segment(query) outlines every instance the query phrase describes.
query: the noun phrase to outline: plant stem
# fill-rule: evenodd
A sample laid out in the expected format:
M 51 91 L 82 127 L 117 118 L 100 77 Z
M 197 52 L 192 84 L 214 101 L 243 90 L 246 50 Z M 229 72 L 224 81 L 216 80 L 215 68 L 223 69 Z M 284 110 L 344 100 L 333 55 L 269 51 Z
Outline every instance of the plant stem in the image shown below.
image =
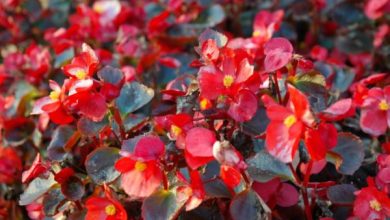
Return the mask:
M 126 138 L 126 133 L 124 127 L 123 122 L 118 109 L 115 107 L 113 108 L 114 114 L 114 119 L 118 125 L 120 132 L 120 133 L 122 140 L 125 140 Z
M 307 191 L 307 187 L 310 179 L 311 170 L 313 165 L 313 161 L 311 160 L 310 160 L 307 168 L 305 173 L 303 185 L 302 194 L 304 202 L 305 211 L 307 220 L 312 220 L 312 216 L 310 203 Z
M 165 190 L 168 190 L 169 189 L 169 185 L 167 175 L 167 174 L 164 170 L 163 175 L 163 185 Z
M 281 94 L 279 86 L 277 77 L 277 73 L 276 72 L 272 74 L 273 76 L 273 78 L 277 94 L 279 104 L 282 104 L 282 101 Z

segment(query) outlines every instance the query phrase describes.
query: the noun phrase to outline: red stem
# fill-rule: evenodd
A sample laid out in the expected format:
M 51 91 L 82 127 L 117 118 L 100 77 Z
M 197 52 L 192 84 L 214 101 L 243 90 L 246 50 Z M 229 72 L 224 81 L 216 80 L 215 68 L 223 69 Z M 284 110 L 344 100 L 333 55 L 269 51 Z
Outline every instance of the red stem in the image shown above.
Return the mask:
M 165 190 L 168 190 L 169 188 L 169 183 L 166 171 L 163 171 L 163 185 Z
M 123 122 L 118 109 L 115 107 L 113 108 L 114 114 L 114 119 L 118 125 L 119 127 L 120 132 L 122 140 L 125 140 L 126 138 L 126 133 L 124 127 Z
M 278 100 L 279 103 L 282 104 L 282 99 L 280 90 L 277 77 L 277 73 L 273 73 L 275 74 L 272 74 L 274 79 L 275 86 L 277 94 Z
M 293 163 L 288 163 L 288 165 L 290 169 L 293 174 L 294 178 L 296 181 L 297 185 L 300 185 L 301 183 L 301 181 L 294 168 L 292 164 Z
M 302 193 L 303 198 L 304 202 L 305 212 L 307 220 L 311 220 L 313 219 L 312 216 L 310 203 L 308 194 L 307 193 L 308 184 L 310 179 L 311 170 L 313 165 L 313 161 L 311 160 L 310 160 L 307 168 L 306 171 L 304 178 Z

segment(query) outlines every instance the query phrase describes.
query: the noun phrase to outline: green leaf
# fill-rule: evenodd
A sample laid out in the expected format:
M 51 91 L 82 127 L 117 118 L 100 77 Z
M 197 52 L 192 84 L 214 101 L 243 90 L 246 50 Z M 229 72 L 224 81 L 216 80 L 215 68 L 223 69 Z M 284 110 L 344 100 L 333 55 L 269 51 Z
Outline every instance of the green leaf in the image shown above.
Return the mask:
M 302 82 L 309 82 L 321 85 L 322 86 L 326 86 L 326 81 L 324 76 L 320 73 L 314 70 L 309 72 L 297 75 L 294 77 L 293 82 L 294 84 Z
M 116 103 L 121 113 L 121 114 L 126 115 L 139 109 L 151 101 L 154 96 L 154 90 L 145 86 L 145 85 L 141 84 L 137 82 L 133 82 L 125 84 L 121 90 L 120 94 L 116 101 Z
M 230 207 L 230 213 L 233 220 L 252 220 L 267 219 L 267 216 L 269 216 L 270 212 L 269 208 L 267 206 L 256 193 L 252 190 L 245 190 L 234 197 L 231 202 Z
M 27 82 L 20 80 L 22 81 L 18 81 L 12 86 L 14 86 L 13 91 L 15 93 L 14 97 L 14 101 L 12 102 L 12 106 L 8 109 L 6 114 L 9 118 L 13 117 L 17 114 L 23 116 L 29 113 L 26 110 L 31 109 L 32 105 L 32 99 L 38 96 L 39 96 L 39 91 L 33 86 Z
M 142 205 L 142 215 L 143 219 L 148 220 L 166 220 L 175 219 L 179 213 L 180 210 L 186 201 L 178 201 L 176 193 L 168 190 L 159 190 L 150 196 L 145 199 Z
M 199 37 L 199 39 L 198 39 L 201 45 L 205 40 L 212 39 L 216 42 L 217 46 L 218 47 L 222 47 L 226 45 L 228 40 L 226 36 L 218 32 L 211 29 L 206 29 Z
M 27 205 L 33 202 L 39 198 L 49 190 L 56 182 L 54 179 L 54 175 L 50 173 L 50 174 L 47 178 L 39 177 L 34 179 L 28 186 L 20 197 L 19 204 L 20 205 L 22 206 Z
M 363 161 L 364 157 L 364 147 L 362 142 L 360 138 L 350 133 L 340 132 L 338 136 L 337 144 L 335 148 L 333 148 L 331 152 L 335 153 L 341 156 L 342 160 L 341 164 L 338 170 L 341 174 L 349 175 L 353 175 L 353 174 L 361 165 Z M 327 160 L 330 162 L 335 162 L 332 160 Z
M 8 122 L 9 126 L 4 132 L 4 139 L 8 145 L 15 146 L 21 145 L 29 138 L 30 138 L 33 133 L 35 128 L 35 124 L 33 120 L 26 118 L 15 118 L 17 119 L 9 120 Z
M 199 22 L 204 28 L 209 27 L 213 27 L 222 22 L 225 18 L 226 17 L 225 14 L 224 10 L 222 6 L 218 4 L 213 4 L 201 13 L 199 17 L 200 22 Z
M 86 136 L 93 137 L 93 136 L 98 137 L 101 130 L 102 129 L 108 124 L 108 118 L 106 117 L 102 120 L 98 122 L 95 122 L 90 119 L 83 116 L 84 117 L 81 117 L 77 124 L 77 127 L 78 129 L 81 133 L 82 134 Z
M 347 54 L 355 54 L 372 51 L 373 47 L 373 43 L 367 43 L 373 41 L 373 36 L 371 33 L 363 31 L 350 31 L 345 34 L 341 34 L 336 37 L 335 40 L 335 46 L 338 50 Z
M 61 190 L 67 199 L 74 201 L 80 200 L 83 196 L 85 193 L 85 188 L 82 181 L 77 177 L 76 176 L 72 176 L 68 178 L 67 177 L 66 181 L 61 184 Z
M 265 132 L 270 120 L 269 119 L 266 114 L 266 111 L 264 107 L 258 107 L 256 113 L 250 121 L 245 122 L 242 124 L 242 128 L 245 132 L 254 136 L 258 135 L 264 132 Z
M 353 81 L 355 77 L 355 73 L 350 69 L 344 68 L 345 69 L 339 68 L 335 68 L 335 74 L 333 82 L 332 89 L 337 91 L 340 92 L 344 92 L 349 88 Z
M 108 83 L 115 85 L 119 84 L 124 78 L 124 76 L 121 70 L 120 69 L 109 66 L 105 66 L 105 67 L 98 71 L 97 74 L 99 78 L 100 79 L 105 82 Z
M 247 170 L 250 176 L 255 180 L 261 182 L 266 182 L 270 180 L 275 177 L 280 177 L 287 180 L 295 181 L 293 174 L 287 165 L 274 157 L 265 151 L 263 150 L 258 152 L 255 156 L 247 160 L 248 168 Z
M 214 180 L 210 180 L 204 183 L 204 187 L 207 197 L 212 198 L 231 198 L 232 196 L 229 190 L 226 185 L 222 180 L 218 179 L 212 179 Z
M 63 125 L 56 128 L 52 135 L 52 139 L 47 149 L 48 156 L 50 160 L 57 161 L 63 161 L 66 157 L 66 152 L 64 148 L 67 142 L 72 136 L 74 132 L 74 130 L 71 126 L 67 125 Z
M 60 206 L 64 202 L 65 198 L 61 191 L 61 189 L 58 185 L 58 187 L 53 188 L 44 196 L 42 204 L 43 204 L 43 210 L 46 216 L 53 216 L 57 214 Z
M 337 185 L 329 187 L 327 191 L 327 196 L 332 203 L 339 204 L 344 204 L 344 205 L 353 203 L 355 199 L 355 195 L 354 192 L 358 190 L 356 187 L 351 184 L 339 184 L 341 185 Z
M 305 94 L 306 94 L 311 107 L 317 112 L 321 112 L 327 108 L 328 92 L 326 88 L 320 84 L 315 83 L 308 81 L 299 81 L 295 83 L 296 87 Z
M 55 60 L 54 67 L 57 68 L 61 67 L 62 66 L 71 60 L 75 55 L 74 48 L 72 47 L 69 48 L 61 52 L 60 54 L 56 55 Z
M 96 183 L 101 185 L 105 183 L 109 183 L 115 180 L 120 174 L 115 168 L 114 166 L 116 162 L 120 157 L 119 153 L 119 149 L 110 147 L 101 147 L 103 148 L 98 148 L 89 154 L 86 159 L 85 164 L 86 170 L 88 174 L 92 179 Z

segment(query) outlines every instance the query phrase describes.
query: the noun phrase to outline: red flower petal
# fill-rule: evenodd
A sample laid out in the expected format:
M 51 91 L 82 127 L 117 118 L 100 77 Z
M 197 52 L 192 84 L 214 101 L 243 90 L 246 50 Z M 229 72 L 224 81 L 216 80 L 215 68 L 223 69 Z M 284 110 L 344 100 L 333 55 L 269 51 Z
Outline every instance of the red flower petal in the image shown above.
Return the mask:
M 341 120 L 354 115 L 355 113 L 355 108 L 353 104 L 353 102 L 351 98 L 347 98 L 349 99 L 342 99 L 333 104 L 322 112 L 320 113 L 320 117 L 324 120 L 332 121 L 336 121 Z
M 221 164 L 220 171 L 220 176 L 221 178 L 227 186 L 233 189 L 240 184 L 242 177 L 240 171 L 236 169 L 233 167 L 222 165 Z
M 23 172 L 22 177 L 22 182 L 25 183 L 45 172 L 47 169 L 47 167 L 43 164 L 42 163 L 41 158 L 39 153 L 38 153 L 35 158 L 33 163 L 29 169 Z
M 134 150 L 134 156 L 137 157 L 141 158 L 146 161 L 149 160 L 155 160 L 159 158 L 164 152 L 165 151 L 165 147 L 164 143 L 160 140 L 160 138 L 156 136 L 148 135 L 149 136 L 142 137 L 137 143 Z
M 250 120 L 254 115 L 256 113 L 257 107 L 257 99 L 255 95 L 251 92 L 248 90 L 241 90 L 237 95 L 236 99 L 232 102 L 229 108 L 228 113 L 232 118 L 238 122 L 242 122 Z
M 264 67 L 265 71 L 270 72 L 277 70 L 285 66 L 290 60 L 292 56 L 293 48 L 291 44 L 287 39 L 283 38 L 273 38 L 265 44 L 264 49 L 264 53 L 266 56 L 264 62 Z
M 325 158 L 327 151 L 336 146 L 337 142 L 337 130 L 334 126 L 333 124 L 320 123 L 317 129 L 312 129 L 310 128 L 306 130 L 305 135 L 305 143 L 309 153 L 312 159 L 317 161 Z
M 107 111 L 107 105 L 105 99 L 101 94 L 97 93 L 88 93 L 84 94 L 80 94 L 79 99 L 79 105 L 80 113 L 84 115 L 94 121 L 101 121 L 105 115 Z
M 191 169 L 196 169 L 204 165 L 213 160 L 214 160 L 214 157 L 197 157 L 193 156 L 186 150 L 185 150 L 184 154 L 186 162 Z
M 158 166 L 156 161 L 152 161 L 144 162 L 136 161 L 133 169 L 129 171 L 122 174 L 121 185 L 124 190 L 129 196 L 142 197 L 147 197 L 153 193 L 156 189 L 162 185 L 162 172 Z M 142 165 L 136 165 L 140 163 Z
M 57 124 L 67 124 L 71 123 L 74 119 L 73 117 L 66 112 L 62 106 L 55 111 L 49 113 L 50 120 Z
M 204 67 L 201 67 L 199 71 L 199 78 L 198 76 L 199 82 L 200 90 L 202 97 L 213 100 L 214 99 L 223 94 L 224 87 L 223 84 L 223 77 L 221 74 L 215 73 L 215 70 L 208 66 Z
M 195 127 L 188 131 L 185 142 L 186 144 L 186 149 L 188 153 L 195 157 L 212 157 L 213 155 L 212 151 L 213 149 L 213 144 L 215 143 L 216 139 L 214 132 L 202 127 Z
M 282 122 L 275 122 L 271 121 L 267 128 L 266 133 L 266 146 L 269 153 L 283 162 L 286 163 L 292 162 L 293 159 L 297 150 L 299 141 L 302 133 L 303 125 L 300 121 L 294 122 L 296 123 L 289 128 Z
M 308 126 L 312 126 L 313 125 L 315 121 L 313 116 L 310 110 L 310 106 L 307 97 L 303 93 L 294 87 L 290 85 L 288 85 L 289 99 L 288 105 L 290 109 L 292 109 L 297 117 L 298 118 Z
M 118 159 L 115 164 L 115 169 L 122 173 L 125 173 L 134 169 L 135 163 L 136 162 L 128 157 L 123 157 L 119 159 Z

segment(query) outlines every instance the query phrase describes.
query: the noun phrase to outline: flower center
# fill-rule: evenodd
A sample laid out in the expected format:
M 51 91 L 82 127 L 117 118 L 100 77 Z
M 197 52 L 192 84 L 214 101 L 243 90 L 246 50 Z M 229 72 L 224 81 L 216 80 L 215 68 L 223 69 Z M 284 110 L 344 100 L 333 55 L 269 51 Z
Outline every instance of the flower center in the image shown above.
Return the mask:
M 374 210 L 376 211 L 380 211 L 382 208 L 380 203 L 375 199 L 372 200 L 368 203 L 370 203 L 370 207 Z
M 135 165 L 135 168 L 136 170 L 141 172 L 145 170 L 147 167 L 146 163 L 145 163 L 138 161 L 137 161 Z
M 262 31 L 257 30 L 253 32 L 253 36 L 256 37 L 260 36 L 261 32 Z
M 295 116 L 293 115 L 289 115 L 289 116 L 285 118 L 283 122 L 285 126 L 289 128 L 296 123 L 297 120 Z
M 182 129 L 179 127 L 175 125 L 171 125 L 171 132 L 174 136 L 175 137 L 179 136 L 182 132 Z
M 382 101 L 378 104 L 378 108 L 383 111 L 386 111 L 390 109 L 390 107 L 388 103 L 387 104 L 386 100 L 380 100 Z
M 60 92 L 58 91 L 51 91 L 49 95 L 49 96 L 51 99 L 51 100 L 55 101 L 59 100 L 60 94 Z
M 211 105 L 208 99 L 204 98 L 200 101 L 200 106 L 201 110 L 205 110 L 209 108 Z
M 114 205 L 112 204 L 108 205 L 105 207 L 105 212 L 108 216 L 112 216 L 116 214 L 116 209 Z
M 80 80 L 85 79 L 87 75 L 87 73 L 83 70 L 77 70 L 75 74 L 76 77 Z
M 230 75 L 226 75 L 225 77 L 224 75 L 223 83 L 226 88 L 229 88 L 233 83 L 234 82 L 234 78 Z

